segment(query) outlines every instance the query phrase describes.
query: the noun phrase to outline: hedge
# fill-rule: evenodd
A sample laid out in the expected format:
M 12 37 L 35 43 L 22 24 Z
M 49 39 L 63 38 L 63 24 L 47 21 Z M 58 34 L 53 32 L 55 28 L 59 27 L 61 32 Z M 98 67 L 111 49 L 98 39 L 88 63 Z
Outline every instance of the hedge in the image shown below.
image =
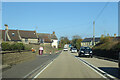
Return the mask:
M 16 43 L 10 44 L 6 42 L 3 42 L 1 45 L 3 51 L 10 51 L 19 50 L 17 51 L 25 50 L 25 45 L 22 43 Z
M 109 45 L 108 42 L 105 42 L 107 43 L 96 45 L 93 49 L 93 54 L 97 56 L 109 58 L 118 60 L 120 49 L 120 42 L 116 43 L 118 44 L 113 45 L 113 42 L 109 42 Z M 110 46 L 110 44 L 111 44 L 111 45 Z M 112 46 L 112 47 L 111 48 L 111 46 Z

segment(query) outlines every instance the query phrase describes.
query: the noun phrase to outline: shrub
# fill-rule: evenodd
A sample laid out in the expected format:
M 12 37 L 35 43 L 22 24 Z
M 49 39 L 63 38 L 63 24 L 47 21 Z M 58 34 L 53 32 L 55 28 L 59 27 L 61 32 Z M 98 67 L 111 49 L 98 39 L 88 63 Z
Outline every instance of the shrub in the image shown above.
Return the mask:
M 17 51 L 25 50 L 25 47 L 23 43 L 15 43 L 11 45 L 11 49 L 14 50 L 19 50 Z
M 100 43 L 105 43 L 110 41 L 111 40 L 109 36 L 107 36 L 105 37 L 104 38 L 102 37 L 101 36 Z
M 114 46 L 113 45 L 113 50 L 120 51 L 120 42 L 118 43 Z
M 2 50 L 5 51 L 11 51 L 12 49 L 12 51 L 16 50 L 21 51 L 21 50 L 25 50 L 25 47 L 23 43 L 15 43 L 11 44 L 4 42 L 2 44 Z
M 3 42 L 1 45 L 3 51 L 10 50 L 10 44 L 6 42 Z

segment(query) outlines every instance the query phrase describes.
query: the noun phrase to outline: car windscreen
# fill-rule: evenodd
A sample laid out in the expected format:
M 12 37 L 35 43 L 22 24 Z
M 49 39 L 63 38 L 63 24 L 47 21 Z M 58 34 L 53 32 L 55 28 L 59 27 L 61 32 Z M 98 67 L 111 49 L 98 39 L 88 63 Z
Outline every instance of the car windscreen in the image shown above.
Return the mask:
M 74 50 L 78 50 L 75 48 L 71 49 Z
M 82 47 L 81 50 L 91 50 L 91 48 L 87 47 Z

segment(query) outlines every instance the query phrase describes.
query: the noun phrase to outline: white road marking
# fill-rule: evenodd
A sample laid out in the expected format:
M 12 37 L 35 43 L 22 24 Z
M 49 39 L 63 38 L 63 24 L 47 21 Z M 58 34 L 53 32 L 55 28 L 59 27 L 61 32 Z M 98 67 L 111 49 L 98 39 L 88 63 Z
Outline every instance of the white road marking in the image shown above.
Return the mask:
M 57 59 L 57 57 L 53 60 L 45 67 L 32 79 L 34 80 L 36 78 L 46 69 Z M 59 53 L 62 54 L 62 53 L 63 52 Z
M 51 62 L 44 68 L 33 78 L 37 78 L 48 66 L 49 68 L 49 64 L 50 66 L 53 62 L 54 61 Z
M 42 66 L 40 66 L 38 67 L 31 72 L 25 76 L 23 77 L 26 78 L 37 70 Z
M 108 78 L 103 75 L 99 73 L 99 72 L 92 68 L 90 66 L 83 62 L 79 59 L 75 57 L 75 58 L 83 63 L 94 71 L 104 78 L 105 78 L 107 79 Z
M 105 78 L 105 76 L 101 74 L 97 71 L 85 63 L 79 59 L 73 55 L 71 54 L 74 58 L 75 57 L 75 58 L 83 63 L 91 69 L 97 73 L 104 78 L 108 79 L 107 78 L 106 76 Z M 70 53 L 70 52 L 69 51 L 69 53 Z
M 87 66 L 96 72 L 96 73 L 98 73 L 100 76 L 102 76 L 102 77 L 107 79 L 107 77 L 102 74 L 100 72 L 105 73 L 105 75 L 109 76 L 110 78 L 115 79 L 115 77 L 113 77 L 113 76 L 94 66 L 95 66 L 82 59 L 84 59 L 76 58 L 75 56 L 71 54 L 72 56 L 75 57 L 75 58 L 83 63 Z M 89 66 L 89 65 L 91 65 L 92 67 Z M 92 68 L 93 66 L 95 69 Z M 96 71 L 99 70 L 100 72 Z M 95 70 L 96 68 L 97 70 Z M 84 62 L 83 62 L 84 61 Z M 86 62 L 86 63 L 85 63 Z M 87 63 L 87 64 L 86 63 Z M 88 65 L 89 64 L 89 65 Z
M 88 63 L 88 64 L 92 66 L 101 72 L 107 74 L 110 78 L 114 79 L 116 78 L 111 75 L 98 68 L 93 65 L 82 59 L 80 60 L 82 60 Z M 84 64 L 85 64 L 85 63 L 84 62 Z M 87 64 L 86 63 L 86 65 L 87 65 Z M 90 66 L 89 65 L 89 67 L 90 67 Z

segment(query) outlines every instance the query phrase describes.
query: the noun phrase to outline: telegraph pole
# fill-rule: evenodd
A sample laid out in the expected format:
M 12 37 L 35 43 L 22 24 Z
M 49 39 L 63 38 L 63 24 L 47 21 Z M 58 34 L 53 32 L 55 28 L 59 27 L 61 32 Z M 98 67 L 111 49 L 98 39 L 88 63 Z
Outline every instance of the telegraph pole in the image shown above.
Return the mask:
M 95 37 L 95 21 L 93 21 L 93 45 L 94 47 Z

